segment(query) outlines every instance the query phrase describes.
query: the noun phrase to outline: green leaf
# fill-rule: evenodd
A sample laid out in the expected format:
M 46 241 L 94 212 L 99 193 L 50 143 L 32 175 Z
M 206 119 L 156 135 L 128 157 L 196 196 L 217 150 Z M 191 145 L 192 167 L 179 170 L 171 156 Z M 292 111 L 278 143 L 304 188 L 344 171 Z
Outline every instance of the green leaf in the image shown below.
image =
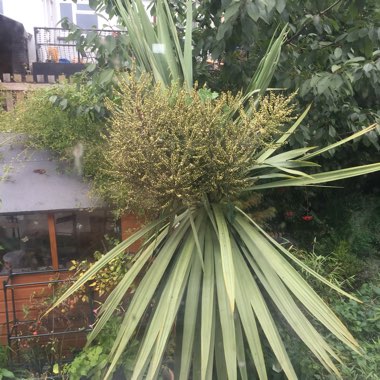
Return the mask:
M 146 235 L 149 232 L 161 225 L 165 223 L 166 218 L 162 218 L 155 221 L 151 223 L 147 226 L 141 229 L 124 241 L 118 245 L 101 258 L 72 285 L 46 312 L 44 316 L 50 312 L 59 305 L 70 296 L 78 290 L 88 281 L 96 275 L 98 271 L 99 271 L 111 261 L 124 252 L 126 249 Z
M 241 255 L 234 255 L 235 263 L 243 286 L 249 295 L 249 302 L 255 314 L 272 349 L 283 369 L 289 379 L 297 379 L 297 378 L 278 331 L 267 305 L 259 288 L 254 278 L 251 274 Z M 240 224 L 235 225 L 237 231 L 245 244 L 252 245 L 247 233 L 247 225 L 243 223 L 240 229 Z M 250 250 L 252 255 L 254 253 Z
M 93 72 L 96 68 L 96 64 L 94 63 L 89 64 L 86 68 L 86 71 L 91 72 Z
M 308 113 L 311 107 L 311 103 L 305 110 L 298 118 L 294 124 L 289 128 L 287 132 L 284 132 L 280 138 L 275 142 L 275 148 L 268 148 L 258 156 L 256 162 L 260 163 L 264 162 L 267 159 L 281 146 L 286 142 L 286 141 L 294 132 L 299 126 L 302 122 Z
M 186 216 L 179 225 L 172 233 L 160 250 L 160 255 L 157 256 L 153 263 L 144 276 L 136 290 L 134 295 L 123 320 L 113 346 L 109 355 L 110 363 L 111 363 L 105 379 L 110 376 L 124 350 L 134 333 L 137 326 L 153 296 L 173 256 L 185 235 L 189 233 L 191 229 L 188 212 L 185 212 Z M 141 371 L 144 366 L 145 362 L 139 355 L 140 359 L 136 362 L 135 373 Z M 150 354 L 150 350 L 140 354 L 145 357 Z M 154 335 L 147 340 L 154 340 Z M 153 344 L 149 348 L 154 349 Z
M 223 276 L 223 271 L 221 251 L 217 240 L 214 240 L 214 248 L 215 270 L 216 284 L 218 304 L 219 314 L 223 344 L 224 357 L 227 374 L 229 380 L 237 380 L 236 355 L 236 343 L 235 330 L 234 313 L 230 303 L 230 295 L 226 287 L 226 283 Z M 217 347 L 217 351 L 219 351 Z
M 60 372 L 59 368 L 59 364 L 57 363 L 56 362 L 53 366 L 53 373 L 55 374 L 59 374 Z
M 90 345 L 104 327 L 107 322 L 113 314 L 130 287 L 133 283 L 138 275 L 152 255 L 156 249 L 166 237 L 170 227 L 165 227 L 153 240 L 146 248 L 144 248 L 132 266 L 128 271 L 120 282 L 108 296 L 106 300 L 102 305 L 99 313 L 100 317 L 93 330 L 88 337 L 86 346 Z
M 250 303 L 250 296 L 247 292 L 247 290 L 241 278 L 236 281 L 236 302 L 237 308 L 245 334 L 250 351 L 260 380 L 267 380 L 267 374 L 263 351 L 254 313 Z M 235 243 L 236 252 L 238 252 L 237 244 Z
M 371 173 L 375 172 L 380 170 L 380 162 L 375 164 L 371 164 L 333 171 L 315 174 L 310 178 L 305 178 L 305 177 L 265 183 L 266 184 L 258 184 L 244 190 L 244 191 L 259 190 L 265 189 L 282 187 L 299 186 L 310 186 L 328 182 L 335 181 Z
M 231 245 L 228 226 L 227 225 L 224 214 L 219 205 L 213 205 L 213 208 L 218 230 L 218 240 L 219 238 L 221 256 L 222 270 L 225 286 L 227 293 L 230 308 L 232 312 L 234 311 L 235 301 L 235 275 Z
M 334 57 L 337 59 L 341 58 L 342 54 L 342 49 L 339 47 L 337 47 L 334 51 Z
M 238 226 L 238 230 L 250 252 L 253 259 L 257 262 L 259 267 L 263 268 L 264 265 L 269 265 L 278 275 L 287 287 L 310 312 L 316 318 L 322 323 L 339 339 L 352 349 L 358 352 L 358 344 L 342 323 L 300 275 L 271 245 L 266 238 L 261 235 L 257 230 L 249 227 L 249 222 L 240 215 L 236 217 Z M 269 283 L 272 279 L 268 277 Z
M 213 336 L 215 332 L 215 284 L 214 253 L 214 249 L 212 235 L 213 231 L 209 227 L 206 229 L 205 244 L 204 273 L 202 287 L 201 310 L 201 335 L 200 339 L 201 349 L 201 380 L 205 380 L 211 377 L 207 377 L 208 369 L 213 367 L 212 358 L 212 354 L 214 351 L 214 340 Z
M 235 326 L 236 332 L 235 330 L 237 349 L 237 358 L 238 366 L 240 374 L 242 380 L 248 380 L 247 367 L 247 363 L 245 355 L 245 350 L 244 341 L 240 319 L 236 316 L 235 322 Z
M 179 379 L 187 380 L 189 378 L 189 374 L 192 356 L 195 333 L 198 311 L 202 271 L 201 262 L 197 255 L 193 255 L 193 259 L 190 276 L 188 284 L 187 293 L 185 304 L 185 310 L 183 332 L 181 364 Z M 203 223 L 198 226 L 198 229 L 194 226 L 196 233 L 200 235 L 199 241 L 201 253 L 203 252 L 203 248 L 205 236 L 205 226 Z
M 340 69 L 341 67 L 341 65 L 332 65 L 331 69 L 332 73 L 334 73 Z
M 101 85 L 108 84 L 112 79 L 114 75 L 114 69 L 105 69 L 107 70 L 102 71 L 99 76 L 99 85 Z
M 0 376 L 2 376 L 8 378 L 16 378 L 13 372 L 10 371 L 4 368 L 1 368 L 0 371 Z
M 265 55 L 261 60 L 246 90 L 245 100 L 251 97 L 253 93 L 259 91 L 258 94 L 263 94 L 268 87 L 272 78 L 278 63 L 280 57 L 281 49 L 282 44 L 287 32 L 287 24 L 282 30 L 279 35 L 276 39 L 273 38 L 269 45 Z

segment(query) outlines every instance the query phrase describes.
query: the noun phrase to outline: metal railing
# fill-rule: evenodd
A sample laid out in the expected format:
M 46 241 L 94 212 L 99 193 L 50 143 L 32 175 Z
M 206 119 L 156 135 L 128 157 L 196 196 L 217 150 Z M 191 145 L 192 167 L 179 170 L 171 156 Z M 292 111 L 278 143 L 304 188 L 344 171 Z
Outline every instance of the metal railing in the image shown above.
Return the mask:
M 38 333 L 31 334 L 25 331 L 22 327 L 30 325 L 36 322 L 36 319 L 19 319 L 16 303 L 17 297 L 15 293 L 16 288 L 31 287 L 49 288 L 63 283 L 72 282 L 74 279 L 53 279 L 46 281 L 38 281 L 13 284 L 10 281 L 16 276 L 25 275 L 25 273 L 15 273 L 9 272 L 8 277 L 3 283 L 4 301 L 5 321 L 8 346 L 11 348 L 9 360 L 11 365 L 14 360 L 14 352 L 19 362 L 20 360 L 20 341 L 39 338 L 49 338 L 57 336 L 63 336 L 82 333 L 87 333 L 92 330 L 91 326 L 95 320 L 95 316 L 93 312 L 93 297 L 92 290 L 87 287 L 88 303 L 88 311 L 84 313 L 88 316 L 83 321 L 85 325 L 78 328 L 65 328 L 58 331 L 52 328 L 47 331 Z M 59 273 L 54 270 L 47 270 L 42 273 Z M 41 274 L 41 272 L 28 272 L 27 275 L 36 274 Z M 53 321 L 53 327 L 55 318 L 53 310 L 51 317 Z M 16 343 L 16 347 L 12 347 L 12 342 Z
M 95 56 L 94 52 L 88 49 L 88 50 L 80 52 L 77 48 L 75 41 L 67 40 L 70 33 L 69 30 L 61 28 L 35 27 L 34 32 L 37 62 L 44 63 L 42 62 L 65 63 L 91 63 L 95 61 Z M 110 35 L 112 36 L 121 32 L 109 29 L 81 29 L 81 35 L 86 36 L 90 33 L 96 33 L 100 36 L 106 37 Z

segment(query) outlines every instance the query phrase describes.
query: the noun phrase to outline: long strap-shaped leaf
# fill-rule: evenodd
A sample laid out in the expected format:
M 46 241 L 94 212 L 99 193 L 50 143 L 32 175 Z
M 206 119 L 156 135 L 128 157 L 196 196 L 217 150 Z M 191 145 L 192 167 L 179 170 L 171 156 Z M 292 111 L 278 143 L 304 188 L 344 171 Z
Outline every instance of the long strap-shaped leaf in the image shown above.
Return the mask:
M 234 313 L 232 308 L 231 308 L 228 290 L 223 274 L 223 267 L 219 239 L 213 234 L 214 238 L 213 242 L 214 248 L 215 270 L 216 284 L 219 316 L 221 328 L 223 343 L 224 360 L 225 362 L 227 373 L 228 380 L 237 380 L 237 372 L 236 342 L 234 320 Z M 220 352 L 216 346 L 217 354 Z
M 207 369 L 211 366 L 212 368 L 212 363 L 210 363 L 211 354 L 214 350 L 214 343 L 212 337 L 212 332 L 215 331 L 215 289 L 214 254 L 214 249 L 212 235 L 213 232 L 212 227 L 208 226 L 206 231 L 205 240 L 204 263 L 204 273 L 202 287 L 201 314 L 201 335 L 200 339 L 201 363 L 201 368 L 200 379 L 204 380 L 208 379 L 207 374 Z
M 302 122 L 308 113 L 311 107 L 311 105 L 309 105 L 305 110 L 298 118 L 294 124 L 288 129 L 288 131 L 281 135 L 281 137 L 275 142 L 274 146 L 276 147 L 267 149 L 258 156 L 256 161 L 259 163 L 263 162 L 271 156 L 277 149 L 283 145 L 286 141 L 294 132 L 299 126 Z
M 165 222 L 167 218 L 158 219 L 158 220 L 154 222 L 143 228 L 134 234 L 118 245 L 96 262 L 60 297 L 58 299 L 47 311 L 45 315 L 56 307 L 80 288 L 88 281 L 92 279 L 96 274 L 99 271 L 107 265 L 111 261 L 127 250 L 130 246 L 139 240 L 143 237 L 148 233 L 158 227 Z
M 267 374 L 263 351 L 257 325 L 255 316 L 249 300 L 250 300 L 251 295 L 247 293 L 247 288 L 246 288 L 242 278 L 236 279 L 236 300 L 237 310 L 239 314 L 245 334 L 246 339 L 249 347 L 254 364 L 260 380 L 268 380 Z M 234 247 L 235 255 L 241 255 L 235 241 L 233 245 Z
M 186 380 L 189 378 L 189 374 L 192 361 L 194 342 L 194 338 L 196 333 L 198 310 L 202 270 L 199 261 L 194 254 L 188 285 L 187 293 L 185 303 L 185 312 L 183 326 L 183 336 L 182 343 L 181 362 L 179 377 L 180 380 Z
M 246 263 L 241 255 L 235 255 L 234 257 L 236 266 L 241 283 L 248 295 L 248 301 L 254 312 L 270 345 L 272 350 L 280 364 L 289 380 L 298 379 L 291 363 L 272 316 L 260 289 L 259 288 Z M 240 236 L 245 243 L 246 239 L 244 233 L 242 234 L 238 231 Z
M 357 138 L 373 130 L 378 127 L 378 124 L 372 124 L 366 128 L 347 137 L 335 143 L 321 149 L 305 155 L 302 159 L 308 159 L 321 154 L 332 149 L 334 149 L 339 146 L 344 144 Z
M 176 254 L 177 256 L 176 263 L 165 285 L 156 310 L 152 319 L 140 350 L 138 358 L 135 364 L 132 380 L 140 378 L 144 367 L 144 363 L 148 360 L 150 348 L 155 341 L 148 373 L 147 378 L 154 378 L 159 369 L 159 365 L 162 359 L 168 338 L 170 333 L 187 284 L 191 266 L 190 263 L 197 259 L 197 250 L 193 233 L 188 231 L 183 245 Z M 193 309 L 185 308 L 185 322 L 192 321 L 188 326 L 193 333 L 189 337 L 190 331 L 185 331 L 183 336 L 191 339 L 194 335 L 195 323 L 193 316 L 197 314 L 197 309 Z M 200 230 L 204 231 L 204 214 L 199 212 L 195 221 L 195 229 L 198 234 Z M 196 281 L 200 276 L 199 267 L 192 271 L 193 276 L 189 280 L 192 285 L 199 289 L 200 284 L 196 285 Z M 191 293 L 197 289 L 191 289 Z M 187 287 L 190 288 L 190 282 Z M 193 343 L 188 340 L 187 343 Z
M 187 284 L 191 266 L 192 258 L 197 255 L 194 238 L 190 230 L 183 247 L 178 254 L 178 258 L 162 294 L 160 298 L 159 304 L 155 313 L 155 317 L 150 324 L 146 336 L 152 331 L 151 338 L 157 333 L 157 338 L 150 364 L 149 370 L 147 374 L 147 379 L 153 379 L 159 368 L 170 333 L 179 307 Z M 135 367 L 134 373 L 131 380 L 137 380 L 141 378 L 141 372 L 138 372 L 138 361 Z M 143 342 L 140 353 L 144 353 L 144 347 L 150 348 L 150 339 Z
M 358 352 L 358 344 L 347 329 L 320 297 L 299 274 L 273 247 L 246 219 L 239 215 L 236 218 L 236 229 L 248 247 L 253 257 L 257 259 L 265 256 L 266 261 L 267 261 L 289 289 L 310 312 L 316 318 L 323 324 L 339 339 L 356 352 Z
M 272 40 L 268 47 L 267 52 L 261 60 L 256 71 L 251 80 L 246 90 L 245 100 L 251 97 L 253 92 L 259 90 L 259 94 L 263 94 L 268 87 L 277 66 L 281 51 L 281 47 L 285 36 L 287 32 L 288 26 L 286 25 L 282 30 L 279 35 L 276 39 Z
M 256 227 L 258 231 L 260 231 L 267 240 L 271 243 L 281 252 L 294 262 L 304 270 L 326 285 L 330 287 L 339 293 L 357 302 L 361 302 L 360 300 L 348 293 L 344 291 L 340 288 L 334 284 L 327 280 L 322 276 L 310 268 L 299 259 L 293 255 L 274 239 L 268 234 L 251 218 L 243 211 L 236 207 L 236 210 L 239 212 Z
M 111 363 L 106 376 L 110 376 L 124 350 L 134 333 L 139 322 L 144 314 L 146 309 L 150 302 L 172 258 L 184 236 L 189 231 L 190 227 L 189 217 L 184 218 L 178 227 L 171 232 L 170 236 L 163 246 L 159 254 L 155 259 L 153 263 L 141 281 L 128 308 L 124 318 L 121 324 L 120 329 L 110 353 L 109 358 Z
M 145 248 L 117 286 L 113 290 L 102 305 L 99 313 L 100 317 L 93 330 L 88 337 L 86 346 L 88 346 L 96 337 L 103 328 L 118 306 L 137 276 L 151 257 L 157 247 L 167 235 L 169 228 L 168 225 L 156 238 L 149 246 Z
M 328 182 L 336 181 L 345 179 L 366 174 L 372 173 L 380 170 L 380 163 L 371 164 L 354 167 L 321 173 L 313 174 L 311 178 L 306 178 L 304 177 L 270 182 L 262 184 L 254 185 L 250 187 L 243 190 L 244 191 L 248 191 L 268 189 L 282 187 L 288 187 L 311 186 Z
M 141 0 L 136 0 L 132 2 L 120 0 L 116 0 L 116 5 L 123 21 L 127 28 L 133 54 L 137 65 L 139 69 L 153 74 L 156 82 L 162 83 L 167 86 L 176 81 L 183 82 L 188 89 L 192 88 L 193 82 L 192 78 L 193 74 L 192 69 L 192 0 L 187 0 L 187 10 L 185 39 L 183 52 L 178 36 L 177 29 L 170 10 L 167 0 L 158 0 L 156 9 L 157 15 L 157 34 L 148 16 Z M 153 52 L 153 45 L 161 45 L 164 51 L 156 53 Z
M 245 352 L 245 347 L 243 333 L 241 324 L 240 319 L 237 315 L 235 321 L 235 333 L 236 337 L 237 353 L 237 362 L 240 374 L 241 379 L 244 380 L 248 380 L 247 368 L 247 364 Z
M 220 246 L 221 257 L 222 271 L 226 290 L 230 309 L 233 313 L 235 304 L 235 273 L 233 260 L 232 253 L 231 243 L 230 239 L 229 232 L 226 220 L 220 205 L 213 205 L 213 209 L 218 230 L 218 238 Z
M 291 327 L 325 367 L 329 372 L 333 371 L 340 378 L 339 372 L 330 358 L 329 354 L 339 361 L 339 359 L 328 344 L 324 340 L 301 311 L 277 275 L 270 266 L 269 264 L 262 260 L 260 266 L 254 262 L 253 257 L 247 254 L 246 257 L 262 284 L 275 304 Z
M 197 318 L 198 314 L 200 293 L 202 273 L 203 273 L 201 263 L 198 256 L 194 255 L 192 260 L 191 269 L 188 285 L 186 298 L 184 315 L 183 336 L 182 343 L 181 364 L 179 378 L 181 380 L 186 380 L 189 378 L 189 374 L 192 358 L 193 349 Z M 195 224 L 192 224 L 193 236 L 196 244 L 198 241 L 199 247 L 195 248 L 202 253 L 204 249 L 205 227 L 204 222 L 197 231 Z M 198 238 L 194 238 L 196 234 Z

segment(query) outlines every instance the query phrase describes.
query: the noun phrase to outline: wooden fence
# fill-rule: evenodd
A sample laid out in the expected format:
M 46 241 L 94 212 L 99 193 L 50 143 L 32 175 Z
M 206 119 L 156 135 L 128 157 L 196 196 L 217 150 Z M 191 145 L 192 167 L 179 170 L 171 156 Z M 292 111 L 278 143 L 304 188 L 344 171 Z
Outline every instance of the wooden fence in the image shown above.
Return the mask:
M 45 75 L 38 75 L 34 76 L 30 74 L 26 75 L 16 74 L 13 75 L 9 74 L 3 74 L 2 83 L 0 80 L 0 105 L 4 110 L 9 111 L 13 109 L 19 100 L 24 99 L 26 92 L 46 87 L 50 85 L 67 81 L 65 75 L 62 75 L 57 78 L 53 75 L 43 76 Z

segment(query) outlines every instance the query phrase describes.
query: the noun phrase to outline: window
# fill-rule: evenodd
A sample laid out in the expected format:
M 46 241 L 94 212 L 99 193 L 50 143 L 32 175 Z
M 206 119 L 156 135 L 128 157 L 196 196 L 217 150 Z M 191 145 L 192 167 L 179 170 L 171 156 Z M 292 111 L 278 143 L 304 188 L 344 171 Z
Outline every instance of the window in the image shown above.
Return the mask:
M 71 267 L 71 260 L 82 260 L 88 258 L 92 258 L 95 251 L 107 251 L 109 248 L 105 235 L 114 237 L 117 228 L 112 218 L 105 210 L 96 210 L 91 212 L 83 211 L 63 212 L 55 214 L 55 223 L 58 257 L 60 267 Z
M 80 0 L 75 4 L 70 1 L 66 0 L 60 0 L 59 5 L 59 10 L 60 18 L 66 17 L 71 22 L 72 22 L 81 28 L 84 29 L 98 28 L 98 18 L 94 11 L 89 7 L 88 1 Z
M 8 273 L 10 269 L 15 273 L 35 271 L 43 271 L 49 269 L 67 268 L 71 266 L 71 260 L 78 260 L 91 259 L 96 251 L 106 252 L 112 247 L 107 237 L 112 238 L 119 237 L 120 231 L 111 214 L 104 210 L 82 211 L 75 210 L 67 212 L 19 214 L 15 215 L 0 215 L 0 274 Z M 55 239 L 51 239 L 54 235 L 55 230 Z
M 0 269 L 2 272 L 6 272 L 10 269 L 15 272 L 19 272 L 45 269 L 51 267 L 52 263 L 50 251 L 50 245 L 48 227 L 47 214 L 34 213 L 36 214 L 6 215 L 0 217 L 0 256 L 2 265 Z

